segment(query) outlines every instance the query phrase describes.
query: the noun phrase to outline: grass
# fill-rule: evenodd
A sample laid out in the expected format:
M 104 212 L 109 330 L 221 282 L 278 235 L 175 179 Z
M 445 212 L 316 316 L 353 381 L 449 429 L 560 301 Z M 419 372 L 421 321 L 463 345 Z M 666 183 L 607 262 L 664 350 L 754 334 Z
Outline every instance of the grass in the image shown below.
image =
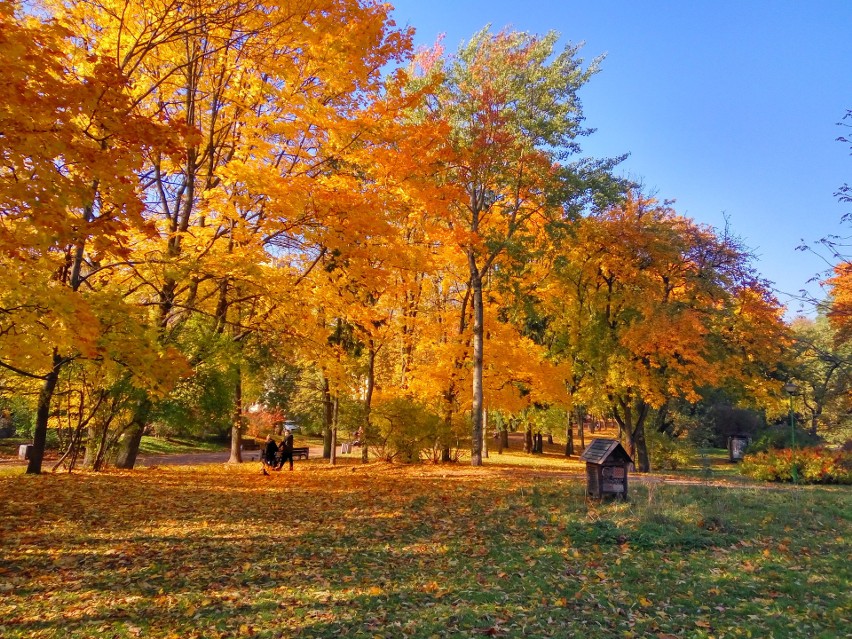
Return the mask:
M 227 444 L 221 442 L 197 440 L 180 438 L 166 438 L 143 436 L 140 447 L 139 454 L 146 455 L 156 455 L 187 454 L 199 452 L 213 452 L 227 449 Z M 21 444 L 32 444 L 32 438 L 20 437 L 0 438 L 0 458 L 18 458 L 18 449 Z M 48 457 L 52 458 L 58 455 L 58 451 L 47 449 Z M 50 440 L 56 439 L 52 436 Z
M 0 505 L 0 636 L 9 638 L 150 637 L 545 637 L 812 637 L 830 639 L 850 636 L 850 528 L 852 493 L 848 488 L 691 485 L 631 481 L 629 502 L 587 501 L 584 481 L 547 456 L 534 458 L 509 452 L 490 456 L 485 467 L 365 465 L 343 457 L 335 468 L 319 460 L 297 463 L 295 472 L 260 476 L 256 465 L 175 467 L 97 474 L 0 476 L 0 489 L 6 498 Z
M 227 449 L 227 444 L 217 441 L 208 441 L 173 438 L 163 438 L 147 436 L 143 436 L 140 446 L 139 454 L 144 455 L 156 455 L 189 454 L 199 452 L 215 452 Z

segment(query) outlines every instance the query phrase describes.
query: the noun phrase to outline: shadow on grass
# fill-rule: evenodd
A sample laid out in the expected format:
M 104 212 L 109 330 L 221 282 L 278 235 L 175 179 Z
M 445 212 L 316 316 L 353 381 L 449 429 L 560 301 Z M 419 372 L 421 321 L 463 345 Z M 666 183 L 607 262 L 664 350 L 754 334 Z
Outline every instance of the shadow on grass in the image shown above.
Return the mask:
M 583 481 L 515 471 L 342 465 L 333 469 L 311 461 L 295 472 L 264 477 L 240 468 L 157 469 L 131 473 L 2 478 L 0 486 L 8 498 L 0 508 L 4 544 L 0 548 L 0 635 L 7 637 L 355 637 L 566 636 L 581 632 L 588 637 L 669 634 L 729 636 L 746 627 L 756 636 L 841 636 L 850 569 L 835 560 L 849 551 L 850 496 L 848 491 L 762 491 L 674 486 L 632 486 L 630 502 L 587 502 Z

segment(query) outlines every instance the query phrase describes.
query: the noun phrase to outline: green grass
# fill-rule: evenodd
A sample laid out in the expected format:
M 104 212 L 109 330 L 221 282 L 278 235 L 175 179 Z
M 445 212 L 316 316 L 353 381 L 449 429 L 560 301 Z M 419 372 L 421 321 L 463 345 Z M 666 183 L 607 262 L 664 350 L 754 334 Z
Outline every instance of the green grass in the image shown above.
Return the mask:
M 730 462 L 728 449 L 700 449 L 692 465 L 678 471 L 674 474 L 701 479 L 714 480 L 728 480 L 739 481 L 742 477 L 740 473 L 740 463 Z
M 832 639 L 850 636 L 850 553 L 852 493 L 848 488 L 729 487 L 631 482 L 629 502 L 586 500 L 584 482 L 543 466 L 524 468 L 491 458 L 486 467 L 361 465 L 343 459 L 335 469 L 320 460 L 297 463 L 295 472 L 262 477 L 255 466 L 167 468 L 100 474 L 0 477 L 2 543 L 0 553 L 0 635 L 9 639 L 49 637 L 388 637 L 657 637 L 802 637 Z
M 189 454 L 196 452 L 213 452 L 226 449 L 228 445 L 227 443 L 196 440 L 181 438 L 162 438 L 147 436 L 143 436 L 139 453 L 145 455 Z M 14 437 L 0 439 L 0 455 L 8 457 L 17 457 L 19 444 L 32 444 L 32 438 Z M 57 451 L 48 450 L 49 455 Z
M 198 440 L 171 438 L 162 438 L 147 436 L 143 436 L 140 446 L 139 454 L 144 455 L 159 455 L 186 454 L 206 452 L 213 452 L 225 450 L 229 444 L 219 441 L 214 442 Z

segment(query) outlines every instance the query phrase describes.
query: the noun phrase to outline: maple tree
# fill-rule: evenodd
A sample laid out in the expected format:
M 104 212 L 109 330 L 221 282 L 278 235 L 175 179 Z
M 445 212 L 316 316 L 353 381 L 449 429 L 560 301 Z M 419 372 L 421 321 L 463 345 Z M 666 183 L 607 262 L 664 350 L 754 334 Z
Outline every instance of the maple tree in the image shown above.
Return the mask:
M 150 234 L 134 176 L 144 154 L 155 147 L 166 153 L 174 147 L 169 129 L 139 114 L 133 106 L 126 77 L 108 60 L 95 56 L 80 64 L 73 54 L 76 34 L 53 21 L 43 21 L 24 13 L 20 6 L 5 1 L 0 12 L 4 36 L 0 45 L 0 62 L 4 75 L 0 129 L 4 142 L 0 180 L 2 288 L 2 366 L 18 375 L 42 382 L 38 393 L 34 442 L 28 472 L 40 473 L 51 404 L 61 369 L 76 359 L 122 362 L 123 356 L 117 349 L 134 311 L 109 285 L 113 267 L 128 260 L 134 236 Z M 162 350 L 145 362 L 156 366 Z M 170 376 L 165 375 L 160 388 L 168 387 Z
M 111 57 L 130 78 L 140 110 L 184 132 L 180 157 L 151 153 L 139 177 L 148 197 L 147 217 L 158 225 L 158 234 L 138 249 L 145 258 L 134 264 L 139 296 L 154 297 L 163 341 L 175 340 L 191 315 L 208 316 L 209 331 L 230 335 L 237 346 L 256 331 L 276 331 L 274 321 L 290 315 L 282 331 L 301 324 L 305 299 L 312 291 L 308 276 L 322 258 L 353 242 L 360 223 L 370 223 L 375 191 L 387 188 L 388 166 L 380 160 L 389 139 L 401 137 L 398 113 L 412 99 L 382 79 L 381 69 L 408 51 L 410 33 L 392 28 L 387 6 L 371 2 L 313 2 L 297 8 L 261 2 L 238 4 L 211 1 L 176 13 L 171 3 L 132 1 L 115 3 L 75 3 L 62 8 L 62 20 L 80 34 L 87 53 Z M 236 378 L 232 459 L 239 461 L 241 369 L 236 349 L 231 365 Z
M 585 66 L 575 45 L 556 51 L 557 37 L 484 29 L 445 60 L 437 49 L 416 56 L 419 71 L 387 68 L 410 60 L 410 30 L 395 28 L 388 5 L 366 0 L 317 0 L 299 5 L 215 0 L 190 6 L 164 0 L 44 1 L 38 19 L 13 3 L 4 2 L 0 64 L 7 78 L 0 118 L 4 146 L 0 171 L 0 364 L 25 393 L 40 394 L 33 472 L 39 472 L 53 393 L 75 398 L 76 434 L 89 427 L 87 461 L 102 468 L 109 450 L 121 446 L 119 465 L 132 468 L 143 430 L 154 418 L 193 414 L 210 398 L 217 422 L 231 423 L 231 461 L 239 461 L 246 406 L 262 395 L 263 379 L 286 359 L 318 381 L 329 457 L 338 423 L 356 424 L 371 438 L 373 404 L 386 412 L 410 408 L 427 431 L 423 446 L 447 453 L 471 415 L 471 464 L 482 464 L 486 411 L 529 416 L 551 415 L 613 410 L 642 457 L 643 420 L 674 396 L 693 401 L 699 384 L 740 384 L 757 403 L 777 393 L 765 380 L 782 342 L 777 304 L 750 271 L 739 245 L 640 197 L 609 207 L 625 185 L 610 174 L 616 160 L 578 160 L 583 117 L 577 92 L 598 69 L 599 59 Z
M 434 67 L 444 75 L 443 84 L 430 106 L 451 125 L 450 145 L 455 155 L 444 179 L 461 189 L 452 198 L 447 223 L 464 262 L 463 295 L 456 305 L 460 341 L 469 341 L 472 366 L 471 406 L 472 426 L 471 464 L 478 465 L 482 462 L 482 416 L 484 405 L 483 373 L 484 369 L 486 298 L 483 294 L 486 278 L 499 263 L 509 259 L 513 248 L 535 240 L 547 219 L 564 214 L 562 203 L 553 200 L 556 193 L 571 193 L 568 187 L 577 172 L 564 161 L 579 150 L 576 139 L 588 132 L 581 127 L 582 111 L 577 92 L 598 69 L 598 59 L 585 66 L 578 56 L 579 47 L 569 45 L 560 52 L 555 51 L 557 36 L 554 32 L 542 37 L 507 30 L 494 34 L 486 27 L 461 46 L 454 57 Z M 452 379 L 445 391 L 447 408 L 451 411 L 459 390 Z M 465 355 L 455 358 L 455 369 L 460 369 Z
M 558 274 L 553 288 L 546 291 L 545 307 L 556 317 L 552 328 L 557 334 L 558 355 L 572 362 L 571 388 L 580 404 L 605 408 L 619 424 L 640 470 L 651 469 L 644 437 L 645 424 L 653 409 L 662 409 L 672 397 L 697 402 L 699 388 L 737 384 L 747 388 L 754 401 L 773 402 L 778 392 L 770 374 L 783 359 L 782 349 L 787 342 L 780 306 L 748 266 L 748 255 L 735 241 L 677 215 L 670 207 L 633 193 L 624 203 L 578 221 L 571 241 L 563 247 L 565 259 L 556 263 Z

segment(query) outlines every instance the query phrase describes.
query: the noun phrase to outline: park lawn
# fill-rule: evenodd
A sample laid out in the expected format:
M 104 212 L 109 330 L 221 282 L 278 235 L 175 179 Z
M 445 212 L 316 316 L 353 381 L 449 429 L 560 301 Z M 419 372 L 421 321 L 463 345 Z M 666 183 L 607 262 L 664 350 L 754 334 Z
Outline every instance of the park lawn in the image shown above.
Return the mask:
M 229 442 L 215 441 L 208 441 L 196 439 L 166 438 L 147 436 L 143 436 L 140 444 L 139 455 L 169 455 L 173 454 L 177 455 L 206 452 L 215 452 L 225 450 L 229 448 Z
M 580 466 L 518 466 L 492 454 L 485 467 L 371 464 L 363 466 L 345 458 L 334 468 L 320 460 L 297 462 L 296 471 L 262 476 L 255 464 L 159 468 L 97 474 L 0 475 L 0 637 L 77 637 L 569 637 L 791 637 L 850 637 L 850 527 L 852 495 L 848 487 L 732 486 L 630 482 L 630 502 L 587 501 Z
M 229 447 L 229 443 L 224 443 L 220 441 L 208 441 L 195 439 L 143 436 L 139 451 L 139 455 L 154 455 L 187 454 L 205 452 L 214 452 L 224 450 Z M 0 438 L 0 458 L 17 458 L 19 446 L 23 444 L 32 444 L 32 438 L 26 437 L 15 437 L 13 438 Z M 59 455 L 58 451 L 48 448 L 46 458 L 53 460 Z M 49 441 L 55 441 L 56 437 L 49 437 Z

